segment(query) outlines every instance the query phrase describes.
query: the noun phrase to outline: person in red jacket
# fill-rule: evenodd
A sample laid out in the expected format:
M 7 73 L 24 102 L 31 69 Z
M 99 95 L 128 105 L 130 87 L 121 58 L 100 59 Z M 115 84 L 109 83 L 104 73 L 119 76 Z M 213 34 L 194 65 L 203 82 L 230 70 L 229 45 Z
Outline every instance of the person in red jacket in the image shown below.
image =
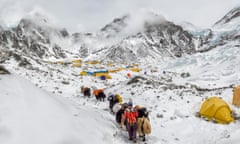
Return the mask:
M 123 117 L 126 122 L 127 125 L 126 125 L 129 136 L 129 140 L 134 140 L 132 141 L 136 142 L 137 128 L 137 121 L 138 113 L 133 107 L 133 106 L 132 102 L 130 102 L 128 103 L 128 107 L 125 111 Z

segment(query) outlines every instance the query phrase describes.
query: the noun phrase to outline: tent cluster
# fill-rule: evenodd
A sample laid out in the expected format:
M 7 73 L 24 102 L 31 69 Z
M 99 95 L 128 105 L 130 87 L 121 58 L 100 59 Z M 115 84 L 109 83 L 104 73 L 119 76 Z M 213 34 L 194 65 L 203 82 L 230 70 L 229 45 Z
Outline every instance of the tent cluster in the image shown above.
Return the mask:
M 109 74 L 111 73 L 115 73 L 126 69 L 123 68 L 119 68 L 115 69 L 108 69 L 110 70 L 104 69 L 92 71 L 81 71 L 80 74 L 82 76 L 86 76 L 88 75 L 96 77 L 101 77 L 99 78 L 103 80 L 108 79 L 112 79 L 111 75 Z M 128 69 L 134 72 L 138 72 L 141 70 L 138 68 L 132 68 Z
M 102 64 L 102 62 L 100 61 L 95 60 L 91 61 L 83 61 L 80 59 L 77 59 L 73 60 L 67 60 L 51 61 L 45 61 L 50 64 L 67 65 L 71 65 L 73 67 L 82 67 L 83 64 L 90 65 L 98 65 L 93 67 L 98 68 L 96 69 L 101 68 L 101 70 L 89 71 L 84 70 L 80 72 L 80 75 L 83 76 L 90 75 L 96 77 L 98 77 L 103 80 L 107 79 L 111 79 L 112 78 L 110 74 L 108 73 L 114 73 L 119 72 L 123 70 L 129 70 L 133 72 L 140 72 L 140 68 L 136 67 L 138 66 L 138 64 L 134 64 L 128 65 L 124 68 L 117 68 L 107 69 L 109 70 L 103 69 L 106 67 L 98 64 Z M 116 64 L 112 63 L 114 62 L 110 62 L 106 65 L 113 67 L 115 67 Z
M 103 80 L 107 79 L 111 79 L 112 78 L 111 75 L 110 75 L 108 70 L 104 69 L 103 70 L 89 71 L 84 71 L 80 72 L 80 75 L 83 76 L 89 75 L 97 77 L 99 77 Z
M 225 101 L 218 97 L 214 96 L 205 100 L 201 106 L 199 113 L 201 117 L 203 117 L 207 119 L 207 120 L 211 120 L 216 122 L 219 123 L 223 124 L 227 124 L 234 121 L 234 119 L 232 111 L 229 106 Z M 233 91 L 233 95 L 232 104 L 237 107 L 240 107 L 240 86 L 236 86 Z

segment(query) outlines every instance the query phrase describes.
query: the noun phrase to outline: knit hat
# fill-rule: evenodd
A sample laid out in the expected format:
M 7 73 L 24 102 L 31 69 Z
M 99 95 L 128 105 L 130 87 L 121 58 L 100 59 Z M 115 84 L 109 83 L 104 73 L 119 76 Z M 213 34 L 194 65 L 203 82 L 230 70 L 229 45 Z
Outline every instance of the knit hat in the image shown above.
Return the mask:
M 128 102 L 128 106 L 131 106 L 132 108 L 133 104 L 132 102 Z

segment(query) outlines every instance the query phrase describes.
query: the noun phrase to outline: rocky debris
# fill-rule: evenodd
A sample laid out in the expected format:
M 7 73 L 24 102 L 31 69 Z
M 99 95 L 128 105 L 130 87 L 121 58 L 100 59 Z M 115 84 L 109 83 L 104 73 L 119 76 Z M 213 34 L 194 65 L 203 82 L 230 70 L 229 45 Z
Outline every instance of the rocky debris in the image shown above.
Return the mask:
M 0 65 L 0 74 L 10 74 L 10 73 L 4 66 Z
M 132 78 L 128 81 L 130 82 L 127 82 L 127 85 L 129 85 L 140 82 L 142 80 L 146 80 L 146 78 L 140 76 L 136 76 Z

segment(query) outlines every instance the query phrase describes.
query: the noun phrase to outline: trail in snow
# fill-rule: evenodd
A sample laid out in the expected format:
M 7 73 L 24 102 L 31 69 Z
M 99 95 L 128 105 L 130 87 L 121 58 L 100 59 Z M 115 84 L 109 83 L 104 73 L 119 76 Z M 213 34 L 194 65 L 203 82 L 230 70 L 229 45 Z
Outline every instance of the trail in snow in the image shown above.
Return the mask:
M 128 133 L 126 129 L 127 128 L 120 128 L 119 124 L 115 121 L 115 114 L 114 116 L 111 112 L 110 114 L 109 104 L 109 101 L 105 100 L 104 102 L 98 101 L 96 99 L 93 95 L 89 98 L 84 97 L 83 94 L 79 93 L 78 95 L 77 93 L 77 97 L 73 98 L 73 101 L 77 102 L 78 105 L 82 106 L 86 106 L 86 107 L 90 106 L 96 109 L 96 110 L 100 110 L 101 112 L 100 114 L 103 120 L 106 120 L 111 122 L 114 129 L 112 136 L 113 136 L 114 141 L 116 141 L 118 143 L 134 143 L 133 141 L 129 141 L 128 138 Z M 149 144 L 147 143 L 154 144 L 158 144 L 159 139 L 155 137 L 150 135 L 146 135 L 146 140 L 144 143 L 138 136 L 136 144 Z

